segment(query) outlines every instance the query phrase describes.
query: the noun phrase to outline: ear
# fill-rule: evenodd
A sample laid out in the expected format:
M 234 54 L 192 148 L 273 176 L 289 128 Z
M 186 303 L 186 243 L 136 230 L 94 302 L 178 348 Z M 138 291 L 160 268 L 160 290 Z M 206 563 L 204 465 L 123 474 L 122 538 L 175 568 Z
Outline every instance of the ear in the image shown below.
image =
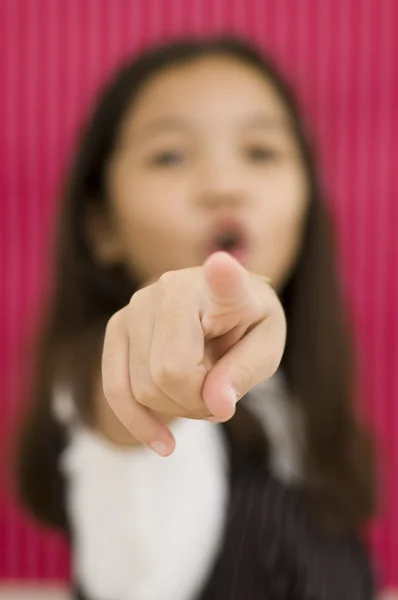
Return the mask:
M 94 256 L 100 263 L 109 265 L 123 261 L 124 255 L 121 241 L 118 233 L 116 224 L 107 211 L 102 208 L 91 206 L 87 211 L 85 228 L 88 241 Z

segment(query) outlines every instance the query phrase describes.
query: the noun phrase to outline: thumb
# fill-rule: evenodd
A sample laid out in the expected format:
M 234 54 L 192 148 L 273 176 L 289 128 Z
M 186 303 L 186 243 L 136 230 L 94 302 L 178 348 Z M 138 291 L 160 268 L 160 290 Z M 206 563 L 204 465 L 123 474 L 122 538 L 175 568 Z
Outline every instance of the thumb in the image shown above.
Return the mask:
M 217 252 L 209 257 L 203 266 L 205 280 L 207 285 L 208 293 L 207 303 L 202 319 L 202 325 L 206 333 L 211 330 L 216 336 L 226 332 L 224 322 L 224 327 L 220 324 L 223 331 L 218 332 L 214 332 L 214 320 L 218 320 L 222 316 L 232 317 L 232 320 L 228 319 L 230 326 L 234 327 L 236 323 L 232 316 L 240 314 L 247 304 L 249 299 L 250 281 L 250 276 L 248 272 L 238 261 L 228 254 L 224 252 Z

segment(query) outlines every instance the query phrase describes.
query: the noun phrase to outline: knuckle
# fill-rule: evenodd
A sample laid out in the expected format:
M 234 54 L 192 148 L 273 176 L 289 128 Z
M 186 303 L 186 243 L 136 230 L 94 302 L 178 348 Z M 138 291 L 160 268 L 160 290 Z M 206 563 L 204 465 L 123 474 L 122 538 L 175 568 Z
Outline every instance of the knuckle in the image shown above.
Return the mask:
M 120 309 L 120 310 L 113 314 L 108 321 L 106 325 L 105 332 L 105 338 L 106 340 L 108 336 L 109 338 L 109 333 L 120 326 L 124 319 L 124 309 Z
M 145 288 L 144 288 L 135 292 L 131 298 L 128 307 L 130 311 L 135 311 L 140 307 L 144 304 L 143 303 L 147 301 L 147 292 Z
M 175 284 L 176 277 L 176 273 L 172 271 L 168 271 L 168 272 L 163 273 L 160 277 L 158 281 L 160 285 L 164 290 L 168 290 L 174 286 Z
M 137 402 L 143 406 L 147 407 L 151 407 L 153 399 L 156 395 L 156 390 L 154 385 L 143 378 L 141 378 L 133 382 L 134 396 Z
M 155 367 L 151 368 L 151 373 L 153 380 L 158 387 L 162 389 L 176 386 L 182 384 L 183 376 L 181 369 L 175 361 L 170 358 L 163 360 L 160 364 Z

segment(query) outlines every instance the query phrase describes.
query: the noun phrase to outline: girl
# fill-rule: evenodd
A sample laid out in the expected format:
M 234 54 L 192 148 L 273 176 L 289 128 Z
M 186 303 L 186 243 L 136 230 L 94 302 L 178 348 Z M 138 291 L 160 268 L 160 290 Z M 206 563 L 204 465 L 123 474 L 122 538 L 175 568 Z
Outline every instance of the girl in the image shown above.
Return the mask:
M 244 43 L 224 38 L 177 43 L 152 50 L 120 69 L 101 96 L 85 130 L 69 177 L 60 222 L 54 295 L 42 340 L 35 396 L 23 431 L 19 475 L 23 503 L 43 522 L 62 529 L 71 540 L 75 597 L 90 600 L 270 599 L 365 600 L 373 597 L 372 573 L 359 534 L 373 510 L 373 468 L 368 438 L 354 417 L 351 348 L 338 287 L 330 223 L 307 134 L 290 90 L 273 65 Z

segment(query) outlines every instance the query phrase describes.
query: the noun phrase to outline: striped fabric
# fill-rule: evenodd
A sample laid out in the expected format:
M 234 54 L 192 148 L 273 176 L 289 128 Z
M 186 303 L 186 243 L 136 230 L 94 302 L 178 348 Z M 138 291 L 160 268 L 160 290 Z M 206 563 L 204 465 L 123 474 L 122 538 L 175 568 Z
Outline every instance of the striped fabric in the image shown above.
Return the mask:
M 0 370 L 1 436 L 9 432 L 20 407 L 19 395 L 29 383 L 30 361 L 23 363 L 41 303 L 50 285 L 46 264 L 60 181 L 76 135 L 77 126 L 103 79 L 122 58 L 146 45 L 175 35 L 209 33 L 224 30 L 245 34 L 276 56 L 294 84 L 315 132 L 328 194 L 336 215 L 341 244 L 342 275 L 358 339 L 361 382 L 358 398 L 362 409 L 375 428 L 382 465 L 381 484 L 382 515 L 370 530 L 370 540 L 384 583 L 398 585 L 398 225 L 397 170 L 392 167 L 398 128 L 398 3 L 394 0 L 153 0 L 0 0 L 0 115 L 5 118 L 1 125 L 0 164 Z M 0 497 L 0 578 L 63 579 L 68 575 L 67 550 L 56 537 L 40 531 L 24 519 L 11 499 Z
M 366 555 L 360 543 L 354 539 L 332 539 L 321 532 L 310 516 L 300 495 L 292 489 L 285 488 L 278 481 L 265 477 L 263 471 L 253 472 L 245 468 L 234 478 L 231 491 L 231 503 L 223 552 L 206 589 L 200 600 L 217 600 L 221 599 L 238 600 L 245 598 L 252 600 L 369 600 L 374 597 L 372 578 Z

